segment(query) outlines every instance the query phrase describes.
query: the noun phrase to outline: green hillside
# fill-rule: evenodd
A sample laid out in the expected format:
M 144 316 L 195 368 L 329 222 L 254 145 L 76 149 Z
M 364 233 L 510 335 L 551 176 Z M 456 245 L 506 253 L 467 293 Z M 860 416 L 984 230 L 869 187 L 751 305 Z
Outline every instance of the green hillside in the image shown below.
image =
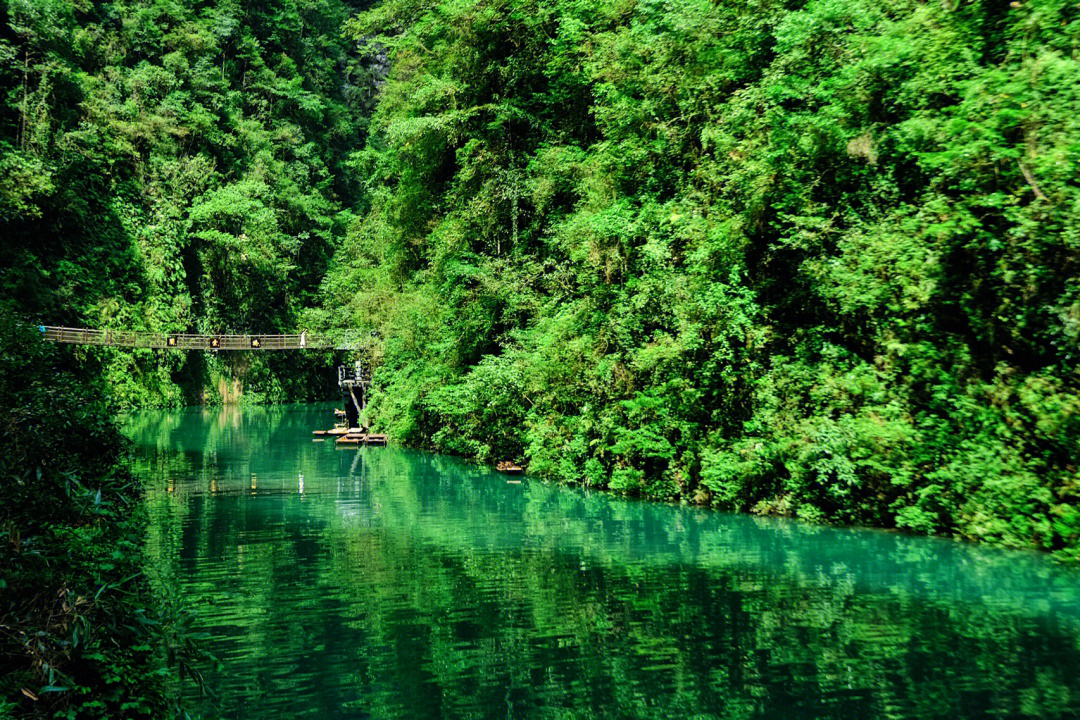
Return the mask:
M 1073 2 L 815 0 L 810 2 L 580 2 L 569 0 L 425 3 L 389 0 L 349 21 L 349 34 L 389 53 L 392 68 L 355 167 L 364 171 L 364 208 L 332 262 L 325 286 L 325 311 L 341 326 L 373 327 L 384 339 L 375 418 L 399 440 L 486 459 L 517 458 L 541 475 L 660 498 L 683 497 L 727 509 L 908 528 L 1075 554 L 1080 533 L 1077 493 L 1080 225 L 1080 11 Z

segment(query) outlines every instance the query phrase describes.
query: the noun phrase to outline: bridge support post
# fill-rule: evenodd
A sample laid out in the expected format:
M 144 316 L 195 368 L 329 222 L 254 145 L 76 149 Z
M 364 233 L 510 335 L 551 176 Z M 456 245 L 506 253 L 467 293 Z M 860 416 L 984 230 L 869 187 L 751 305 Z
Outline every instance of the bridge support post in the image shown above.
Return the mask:
M 347 428 L 351 429 L 359 427 L 360 407 L 356 399 L 353 387 L 348 387 L 343 389 L 343 402 L 346 414 Z

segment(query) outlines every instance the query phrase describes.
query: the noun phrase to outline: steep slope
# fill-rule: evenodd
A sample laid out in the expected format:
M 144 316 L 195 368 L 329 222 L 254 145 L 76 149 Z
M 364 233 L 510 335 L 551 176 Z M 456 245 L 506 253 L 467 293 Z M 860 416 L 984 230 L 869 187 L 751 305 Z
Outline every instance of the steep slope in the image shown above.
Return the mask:
M 305 310 L 317 303 L 317 290 L 355 194 L 349 154 L 363 142 L 372 88 L 370 74 L 341 33 L 342 22 L 357 8 L 343 1 L 239 3 L 232 0 L 186 3 L 163 0 L 15 2 L 0 3 L 0 223 L 5 237 L 0 250 L 0 288 L 25 316 L 47 324 L 132 329 L 215 332 L 282 332 L 302 328 Z M 301 398 L 322 390 L 325 358 L 209 356 L 96 350 L 86 356 L 88 372 L 100 368 L 123 405 L 143 405 L 221 399 L 241 389 L 251 399 Z
M 475 3 L 390 0 L 356 18 L 349 30 L 390 56 L 392 68 L 356 166 L 365 176 L 364 214 L 352 227 L 324 287 L 329 324 L 369 327 L 378 336 L 375 419 L 402 440 L 486 459 L 517 458 L 544 476 L 660 498 L 683 497 L 729 509 L 901 527 L 1076 554 L 1080 535 L 1077 481 L 1080 286 L 1076 281 L 1080 218 L 1080 10 L 1061 0 L 938 2 L 863 0 L 578 3 L 572 0 L 510 0 Z

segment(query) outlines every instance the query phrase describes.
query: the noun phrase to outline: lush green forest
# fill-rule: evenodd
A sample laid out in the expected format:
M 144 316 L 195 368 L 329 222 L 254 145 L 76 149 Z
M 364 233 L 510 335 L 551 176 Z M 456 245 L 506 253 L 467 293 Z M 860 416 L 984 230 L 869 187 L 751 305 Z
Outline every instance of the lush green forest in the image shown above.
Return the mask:
M 55 2 L 5 2 L 0 207 L 5 234 L 0 279 L 20 313 L 37 321 L 91 326 L 214 332 L 358 329 L 372 339 L 378 389 L 369 417 L 401 441 L 481 458 L 523 460 L 535 474 L 661 498 L 682 497 L 728 509 L 893 526 L 1069 552 L 1080 536 L 1076 475 L 1080 290 L 1076 282 L 1080 93 L 1078 8 L 1067 1 L 902 3 L 865 0 L 589 4 L 557 0 L 425 3 L 389 0 L 365 10 L 340 2 Z M 324 393 L 331 358 L 96 350 L 76 354 L 80 366 L 104 377 L 117 406 L 300 399 Z
M 359 192 L 350 166 L 353 150 L 363 145 L 376 68 L 355 53 L 355 43 L 341 35 L 341 24 L 356 10 L 346 2 L 317 0 L 178 2 L 171 0 L 10 0 L 0 5 L 0 220 L 5 238 L 0 248 L 0 288 L 26 315 L 43 324 L 182 332 L 292 332 L 318 302 L 319 284 Z M 162 354 L 122 351 L 95 351 L 82 365 L 105 376 L 120 406 L 233 401 L 243 392 L 251 402 L 324 395 L 331 358 Z
M 605 4 L 567 0 L 198 0 L 0 0 L 0 393 L 3 410 L 0 612 L 0 712 L 111 716 L 161 713 L 171 705 L 168 645 L 184 645 L 163 598 L 136 574 L 145 528 L 110 412 L 135 407 L 325 398 L 337 358 L 331 354 L 185 353 L 99 348 L 45 349 L 25 323 L 176 332 L 360 332 L 376 385 L 366 419 L 402 443 L 478 458 L 521 461 L 537 476 L 659 499 L 680 499 L 724 509 L 937 533 L 1080 558 L 1080 8 L 1074 0 L 619 0 Z M 56 444 L 77 426 L 78 441 Z
M 347 23 L 349 34 L 388 54 L 391 67 L 355 165 L 362 174 L 362 204 L 326 277 L 324 309 L 338 326 L 372 327 L 381 336 L 374 419 L 400 440 L 486 459 L 521 458 L 536 474 L 658 498 L 682 497 L 728 509 L 897 527 L 1076 554 L 1080 545 L 1078 500 L 1080 287 L 1076 280 L 1080 243 L 1080 10 L 1074 2 L 815 0 L 807 2 L 582 2 L 563 0 L 482 2 L 387 0 Z

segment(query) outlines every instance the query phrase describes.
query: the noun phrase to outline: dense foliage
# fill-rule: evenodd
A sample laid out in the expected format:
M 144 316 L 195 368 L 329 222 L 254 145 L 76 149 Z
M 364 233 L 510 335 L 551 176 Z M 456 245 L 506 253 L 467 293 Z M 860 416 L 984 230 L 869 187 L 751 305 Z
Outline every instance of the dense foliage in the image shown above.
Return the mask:
M 345 1 L 5 0 L 0 35 L 0 293 L 40 322 L 150 330 L 261 331 L 361 329 L 378 368 L 371 418 L 402 441 L 487 459 L 518 459 L 540 475 L 659 498 L 682 497 L 728 509 L 906 528 L 1076 554 L 1080 539 L 1078 496 L 1080 288 L 1074 280 L 1080 228 L 1080 9 L 1068 1 L 788 0 L 581 3 L 574 0 L 386 0 L 367 9 Z M 325 391 L 331 357 L 319 356 L 177 354 L 97 349 L 71 355 L 85 373 L 103 376 L 120 406 L 313 397 Z
M 232 0 L 0 0 L 0 303 L 40 323 L 143 330 L 215 332 L 362 331 L 376 368 L 371 420 L 407 443 L 489 460 L 514 459 L 541 476 L 655 498 L 683 498 L 725 509 L 941 533 L 1080 558 L 1080 283 L 1080 7 L 1072 0 L 679 0 L 423 0 L 274 0 L 252 4 Z M 171 671 L 191 648 L 171 605 L 142 573 L 145 524 L 110 411 L 138 405 L 300 399 L 323 395 L 331 378 L 329 355 L 167 353 L 96 348 L 56 352 L 4 310 L 0 335 L 0 716 L 135 717 L 175 712 Z
M 375 419 L 401 440 L 486 459 L 517 458 L 541 475 L 660 498 L 687 497 L 722 508 L 959 535 L 1012 546 L 1039 546 L 1075 556 L 1080 546 L 1077 464 L 1080 435 L 1080 286 L 1076 281 L 1080 239 L 1080 8 L 1071 1 L 769 0 L 587 3 L 574 0 L 388 0 L 350 21 L 351 34 L 391 61 L 365 146 L 352 160 L 364 178 L 362 208 L 325 281 L 327 324 L 378 331 Z
M 142 552 L 147 521 L 138 486 L 127 469 L 125 445 L 102 399 L 103 388 L 57 375 L 71 368 L 58 353 L 5 313 L 0 316 L 0 406 L 5 409 L 0 429 L 0 628 L 0 717 L 125 718 L 169 716 L 176 708 L 168 667 L 170 649 L 175 669 L 190 658 L 191 640 L 144 573 Z
M 139 0 L 7 0 L 0 3 L 0 273 L 1 292 L 42 324 L 184 332 L 293 332 L 303 328 L 305 310 L 315 304 L 318 285 L 348 215 L 350 149 L 362 143 L 374 69 L 357 58 L 341 35 L 341 24 L 356 9 L 342 0 L 274 0 L 270 2 Z M 328 357 L 215 356 L 106 350 L 93 353 L 119 400 L 127 405 L 233 400 L 243 391 L 249 400 L 311 397 L 324 391 Z

